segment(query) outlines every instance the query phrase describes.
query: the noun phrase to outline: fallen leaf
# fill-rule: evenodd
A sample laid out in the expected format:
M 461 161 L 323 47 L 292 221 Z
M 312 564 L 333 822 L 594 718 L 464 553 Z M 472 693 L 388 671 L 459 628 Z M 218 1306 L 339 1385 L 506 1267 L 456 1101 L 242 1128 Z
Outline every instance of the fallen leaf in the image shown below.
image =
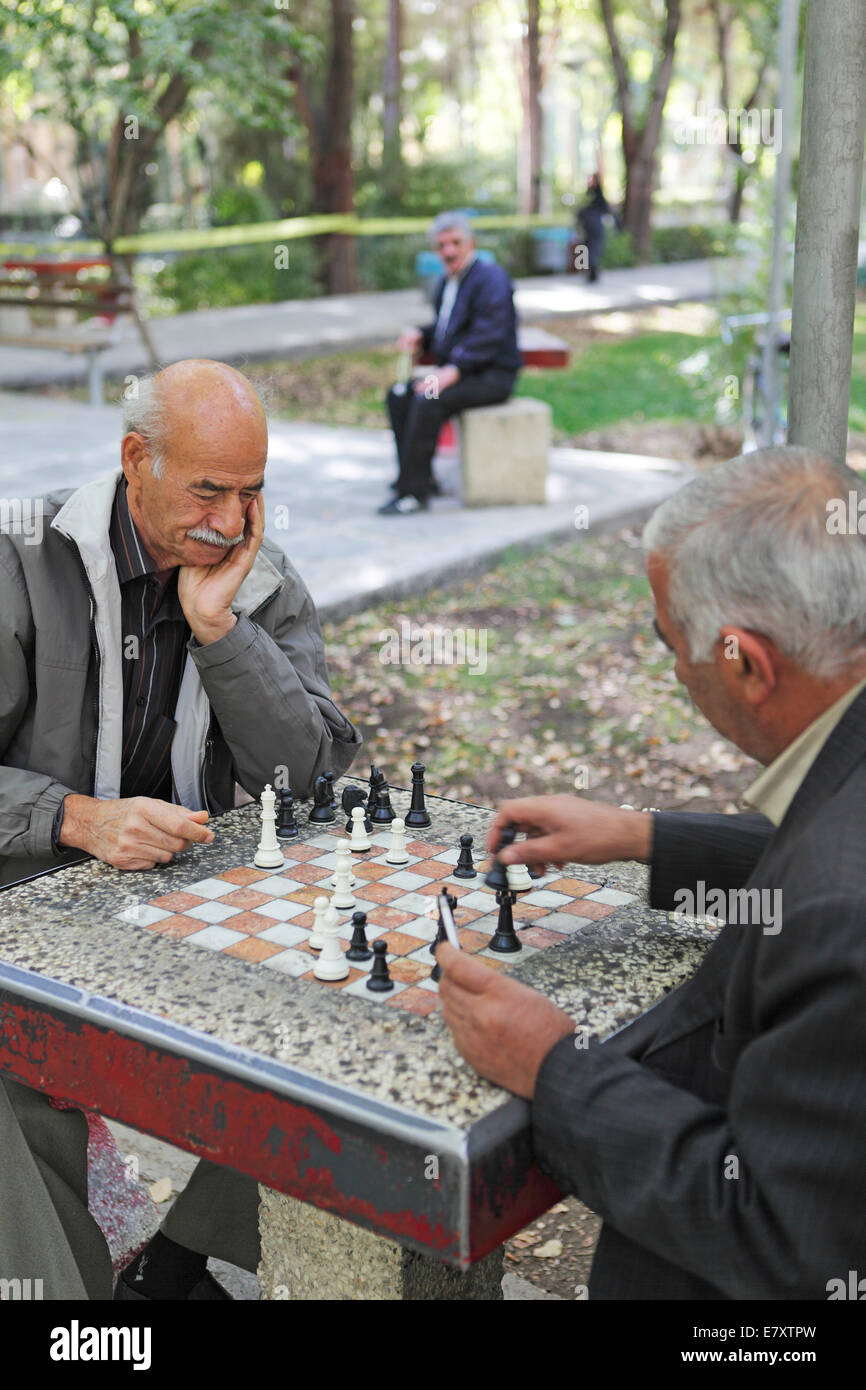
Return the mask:
M 149 1188 L 149 1193 L 154 1203 L 161 1204 L 169 1200 L 173 1194 L 173 1189 L 171 1179 L 167 1177 L 163 1177 L 152 1184 Z
M 552 1239 L 541 1245 L 536 1247 L 531 1252 L 534 1257 L 541 1258 L 554 1258 L 561 1255 L 563 1249 L 562 1242 L 558 1239 Z

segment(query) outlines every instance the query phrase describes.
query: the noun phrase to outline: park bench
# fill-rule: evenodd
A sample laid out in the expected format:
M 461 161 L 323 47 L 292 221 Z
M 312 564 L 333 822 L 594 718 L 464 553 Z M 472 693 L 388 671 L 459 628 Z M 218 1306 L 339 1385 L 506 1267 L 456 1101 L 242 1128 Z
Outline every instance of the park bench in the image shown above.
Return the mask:
M 462 497 L 465 506 L 540 504 L 545 503 L 549 452 L 552 434 L 551 410 L 547 403 L 520 395 L 498 405 L 476 407 L 458 415 L 456 431 L 452 420 L 446 421 L 438 441 L 438 449 L 459 448 L 462 480 Z M 544 330 L 531 326 L 521 326 L 518 331 L 518 344 L 525 366 L 564 368 L 570 360 L 570 349 L 567 343 Z M 425 354 L 418 359 L 421 366 L 432 363 L 433 355 Z
M 45 262 L 6 261 L 0 274 L 0 346 L 58 350 L 87 357 L 91 404 L 103 404 L 103 382 L 102 355 L 115 339 L 119 315 L 134 312 L 132 287 L 113 277 L 106 279 L 88 278 L 88 271 L 110 264 L 104 260 Z

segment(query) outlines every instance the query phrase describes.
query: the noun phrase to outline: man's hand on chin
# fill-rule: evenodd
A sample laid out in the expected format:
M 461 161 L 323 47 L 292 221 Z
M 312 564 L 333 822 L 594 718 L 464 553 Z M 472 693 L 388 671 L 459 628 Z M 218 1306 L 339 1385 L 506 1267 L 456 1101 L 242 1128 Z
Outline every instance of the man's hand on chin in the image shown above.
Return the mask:
M 436 958 L 442 969 L 440 988 L 444 1018 L 459 1052 L 481 1075 L 517 1095 L 532 1100 L 539 1068 L 556 1042 L 575 1031 L 575 1025 L 568 1015 L 538 992 L 501 974 L 473 956 L 442 942 L 436 949 Z
M 213 643 L 227 634 L 238 622 L 231 606 L 241 584 L 252 568 L 264 535 L 264 501 L 260 492 L 248 506 L 245 517 L 245 533 L 243 541 L 229 549 L 222 558 L 213 564 L 181 566 L 178 571 L 177 589 L 180 603 L 193 634 L 201 645 Z

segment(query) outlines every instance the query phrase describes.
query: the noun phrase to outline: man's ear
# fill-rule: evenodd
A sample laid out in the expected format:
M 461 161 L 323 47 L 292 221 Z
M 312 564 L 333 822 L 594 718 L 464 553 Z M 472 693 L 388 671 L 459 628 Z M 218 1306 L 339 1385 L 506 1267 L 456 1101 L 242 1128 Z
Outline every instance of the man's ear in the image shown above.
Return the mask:
M 124 436 L 121 445 L 121 461 L 124 473 L 128 483 L 136 486 L 140 486 L 143 463 L 149 452 L 146 442 L 142 436 L 136 432 L 130 432 Z
M 762 635 L 742 628 L 729 626 L 721 628 L 719 636 L 719 658 L 718 665 L 722 678 L 731 694 L 753 706 L 759 706 L 771 695 L 779 682 L 778 655 L 772 642 Z

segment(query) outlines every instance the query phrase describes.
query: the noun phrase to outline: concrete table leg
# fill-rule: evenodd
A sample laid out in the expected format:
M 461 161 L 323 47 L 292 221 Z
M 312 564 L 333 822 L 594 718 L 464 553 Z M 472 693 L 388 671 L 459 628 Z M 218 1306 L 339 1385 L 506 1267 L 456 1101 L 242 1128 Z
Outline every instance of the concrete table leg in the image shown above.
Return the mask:
M 302 1301 L 333 1300 L 387 1301 L 456 1300 L 495 1301 L 502 1299 L 503 1256 L 500 1248 L 465 1272 L 450 1268 L 433 1258 L 415 1253 L 310 1205 L 260 1186 L 260 1225 L 262 1252 L 258 1275 L 263 1299 Z

